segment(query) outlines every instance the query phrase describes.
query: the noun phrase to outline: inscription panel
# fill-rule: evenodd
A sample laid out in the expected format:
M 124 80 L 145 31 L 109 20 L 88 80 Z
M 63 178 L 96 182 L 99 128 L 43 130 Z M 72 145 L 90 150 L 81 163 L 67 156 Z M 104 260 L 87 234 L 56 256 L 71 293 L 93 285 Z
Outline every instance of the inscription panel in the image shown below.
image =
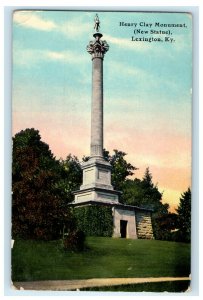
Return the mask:
M 101 169 L 98 169 L 98 179 L 100 182 L 105 184 L 109 184 L 109 171 Z
M 116 198 L 114 195 L 107 195 L 102 193 L 98 193 L 98 200 L 109 200 L 113 201 L 117 199 Z
M 75 200 L 82 201 L 86 201 L 91 200 L 92 193 L 85 193 L 87 194 L 77 195 L 77 199 Z
M 88 169 L 84 171 L 84 184 L 93 183 L 95 181 L 95 177 L 94 175 L 95 173 L 93 168 L 89 169 Z

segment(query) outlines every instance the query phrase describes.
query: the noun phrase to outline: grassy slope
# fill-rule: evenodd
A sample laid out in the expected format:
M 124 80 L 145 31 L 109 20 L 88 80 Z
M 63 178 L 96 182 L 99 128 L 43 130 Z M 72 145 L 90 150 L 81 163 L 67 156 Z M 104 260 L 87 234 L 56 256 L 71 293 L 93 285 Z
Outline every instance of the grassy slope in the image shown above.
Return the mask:
M 16 241 L 14 245 L 12 256 L 12 281 L 46 280 L 99 278 L 120 277 L 149 277 L 172 276 L 188 276 L 190 272 L 190 245 L 182 243 L 169 242 L 150 240 L 135 240 L 117 239 L 97 237 L 89 237 L 87 240 L 87 250 L 81 253 L 64 252 L 61 245 L 61 241 L 46 242 L 28 241 Z

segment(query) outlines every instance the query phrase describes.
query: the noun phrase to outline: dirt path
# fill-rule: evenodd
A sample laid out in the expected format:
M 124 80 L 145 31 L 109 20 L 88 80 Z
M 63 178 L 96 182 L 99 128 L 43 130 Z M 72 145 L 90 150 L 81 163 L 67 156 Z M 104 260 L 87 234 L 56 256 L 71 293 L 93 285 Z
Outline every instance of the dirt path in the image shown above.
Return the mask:
M 179 281 L 192 280 L 188 277 L 162 277 L 154 278 L 150 277 L 148 278 L 100 278 L 81 280 L 65 280 L 41 281 L 19 282 L 15 282 L 13 283 L 13 287 L 14 289 L 29 290 L 44 290 L 61 291 L 76 290 L 82 288 L 89 287 L 110 286 L 114 285 L 131 284 L 151 282 L 158 282 L 175 281 Z

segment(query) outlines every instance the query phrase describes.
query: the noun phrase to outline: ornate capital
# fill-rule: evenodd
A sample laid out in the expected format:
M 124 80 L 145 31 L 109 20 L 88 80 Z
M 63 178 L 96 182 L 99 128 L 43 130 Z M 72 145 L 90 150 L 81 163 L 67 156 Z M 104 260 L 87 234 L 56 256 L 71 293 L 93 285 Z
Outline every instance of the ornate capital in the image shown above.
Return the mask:
M 87 52 L 91 54 L 92 55 L 92 59 L 97 58 L 104 58 L 104 54 L 109 50 L 109 46 L 105 40 L 103 41 L 99 39 L 102 37 L 102 34 L 98 33 L 96 33 L 92 36 L 96 37 L 94 41 L 90 41 L 88 46 L 87 47 Z

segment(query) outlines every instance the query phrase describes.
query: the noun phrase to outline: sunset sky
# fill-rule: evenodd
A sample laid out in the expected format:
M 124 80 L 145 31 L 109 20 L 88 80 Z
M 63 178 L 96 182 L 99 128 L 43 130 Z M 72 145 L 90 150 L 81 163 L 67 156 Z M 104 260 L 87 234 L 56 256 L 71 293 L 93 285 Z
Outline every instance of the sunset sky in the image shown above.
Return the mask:
M 127 153 L 126 160 L 140 169 L 135 172 L 135 177 L 142 178 L 146 168 L 149 167 L 153 177 L 153 182 L 158 184 L 159 191 L 163 193 L 163 202 L 169 203 L 172 209 L 177 206 L 180 196 L 191 184 L 191 114 L 192 92 L 192 20 L 191 15 L 178 13 L 152 13 L 98 12 L 101 24 L 102 39 L 107 41 L 110 47 L 104 58 L 104 146 L 112 153 L 113 149 L 121 150 Z M 47 143 L 54 154 L 58 158 L 64 158 L 70 153 L 77 156 L 81 160 L 84 155 L 89 155 L 90 141 L 91 87 L 92 65 L 91 56 L 87 53 L 86 48 L 93 34 L 95 12 L 39 11 L 18 11 L 14 13 L 13 22 L 13 135 L 23 129 L 33 127 L 39 130 L 43 141 Z M 131 41 L 135 27 L 131 26 L 120 26 L 120 22 L 137 23 L 137 28 L 144 30 L 171 30 L 174 43 L 166 42 L 139 42 Z M 155 22 L 167 24 L 187 24 L 182 28 L 154 28 Z M 153 34 L 155 38 L 164 36 L 159 34 Z M 139 22 L 146 25 L 140 27 Z M 146 24 L 152 24 L 150 29 Z

